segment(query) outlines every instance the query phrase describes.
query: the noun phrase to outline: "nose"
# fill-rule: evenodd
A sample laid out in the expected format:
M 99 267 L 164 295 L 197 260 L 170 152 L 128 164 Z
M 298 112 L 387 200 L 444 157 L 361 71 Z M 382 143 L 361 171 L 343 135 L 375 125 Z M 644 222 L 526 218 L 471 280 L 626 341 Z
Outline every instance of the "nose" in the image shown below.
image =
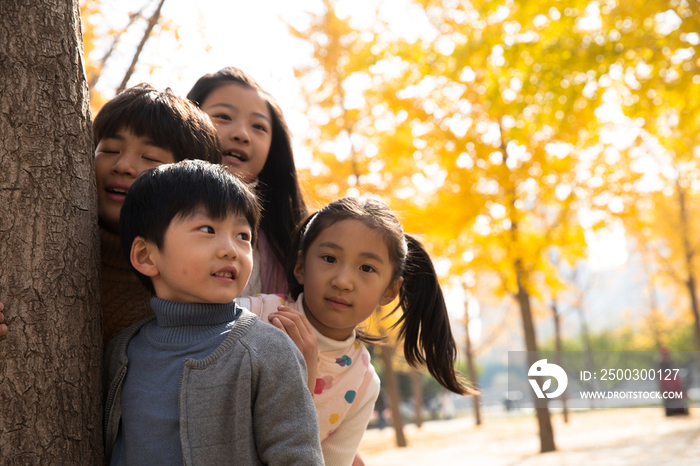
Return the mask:
M 136 155 L 130 152 L 126 152 L 119 155 L 114 161 L 114 163 L 110 171 L 115 174 L 123 174 L 128 175 L 135 176 L 139 173 L 136 167 Z
M 349 291 L 353 289 L 352 274 L 348 267 L 343 266 L 337 269 L 331 280 L 331 284 L 336 290 L 341 291 Z
M 221 258 L 234 259 L 238 257 L 238 251 L 234 239 L 226 235 L 222 235 L 220 244 L 219 249 L 219 257 Z
M 230 134 L 231 139 L 243 144 L 248 144 L 250 141 L 250 136 L 246 124 L 243 122 L 239 121 L 234 124 L 232 132 Z

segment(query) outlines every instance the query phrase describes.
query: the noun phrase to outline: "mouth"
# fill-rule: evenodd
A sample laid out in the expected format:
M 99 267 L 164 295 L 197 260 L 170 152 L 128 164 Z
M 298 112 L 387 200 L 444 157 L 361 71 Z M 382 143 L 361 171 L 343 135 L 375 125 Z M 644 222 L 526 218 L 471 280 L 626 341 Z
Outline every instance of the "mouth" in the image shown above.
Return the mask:
M 238 272 L 236 268 L 231 266 L 227 266 L 219 270 L 212 274 L 212 276 L 220 278 L 226 280 L 234 281 L 237 277 Z
M 129 187 L 128 185 L 113 183 L 105 186 L 105 191 L 107 194 L 109 199 L 117 201 L 123 201 L 128 191 Z
M 349 308 L 351 305 L 349 302 L 342 298 L 338 297 L 332 297 L 330 298 L 325 298 L 326 303 L 331 307 L 337 309 L 341 310 Z
M 249 156 L 245 151 L 234 149 L 222 151 L 222 156 L 227 158 L 232 159 L 241 163 L 245 162 L 249 160 Z

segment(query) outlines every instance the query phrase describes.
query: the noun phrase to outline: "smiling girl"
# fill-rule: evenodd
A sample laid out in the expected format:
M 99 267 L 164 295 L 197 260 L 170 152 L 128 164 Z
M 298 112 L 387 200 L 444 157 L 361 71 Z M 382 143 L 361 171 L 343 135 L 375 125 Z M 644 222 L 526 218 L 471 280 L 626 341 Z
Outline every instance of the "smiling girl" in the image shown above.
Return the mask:
M 309 385 L 319 417 L 323 454 L 327 466 L 351 464 L 372 412 L 379 390 L 379 380 L 370 362 L 370 356 L 362 341 L 377 341 L 356 330 L 381 306 L 388 305 L 398 297 L 398 306 L 402 312 L 396 324 L 406 360 L 411 366 L 426 365 L 432 376 L 446 389 L 464 396 L 475 392 L 461 382 L 454 369 L 457 351 L 451 330 L 444 298 L 431 260 L 421 243 L 404 233 L 400 222 L 385 204 L 371 199 L 343 198 L 331 203 L 309 218 L 299 229 L 295 245 L 298 256 L 287 273 L 292 300 L 277 295 L 239 299 L 239 304 L 286 332 L 302 351 L 308 367 Z
M 280 107 L 272 97 L 261 88 L 253 78 L 241 70 L 234 67 L 227 67 L 215 73 L 205 75 L 197 81 L 187 96 L 209 115 L 222 141 L 222 163 L 247 182 L 257 181 L 256 189 L 262 204 L 263 216 L 260 225 L 260 237 L 249 284 L 242 295 L 252 295 L 260 293 L 287 293 L 287 286 L 283 267 L 290 249 L 290 239 L 295 228 L 308 214 L 300 189 L 291 146 L 290 135 Z

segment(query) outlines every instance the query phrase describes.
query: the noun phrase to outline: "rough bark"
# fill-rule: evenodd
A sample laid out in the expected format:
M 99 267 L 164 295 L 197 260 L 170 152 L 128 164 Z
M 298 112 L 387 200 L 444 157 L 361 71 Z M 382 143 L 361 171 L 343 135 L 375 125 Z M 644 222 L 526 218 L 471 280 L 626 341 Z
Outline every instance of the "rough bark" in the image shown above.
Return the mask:
M 398 447 L 404 447 L 408 445 L 403 430 L 403 421 L 400 409 L 400 396 L 397 378 L 392 366 L 393 354 L 393 349 L 389 345 L 381 347 L 381 359 L 383 363 L 386 388 L 387 393 L 389 397 L 390 405 L 392 416 L 392 424 L 395 431 L 396 439 L 396 443 Z
M 1 0 L 0 5 L 0 193 L 0 298 L 4 304 L 9 333 L 0 343 L 0 462 L 5 465 L 102 464 L 101 393 L 101 312 L 99 286 L 99 240 L 96 222 L 96 198 L 88 95 L 83 63 L 78 0 L 35 1 Z

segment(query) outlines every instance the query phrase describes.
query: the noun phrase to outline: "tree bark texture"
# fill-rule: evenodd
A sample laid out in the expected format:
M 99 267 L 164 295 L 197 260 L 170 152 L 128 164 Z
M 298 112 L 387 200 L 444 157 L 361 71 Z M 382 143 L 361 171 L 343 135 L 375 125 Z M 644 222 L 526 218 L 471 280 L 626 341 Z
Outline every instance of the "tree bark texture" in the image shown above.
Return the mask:
M 101 319 L 99 276 L 99 239 L 96 221 L 96 194 L 88 94 L 83 63 L 78 0 L 46 0 L 42 1 L 2 0 L 0 6 L 0 187 L 0 299 L 4 304 L 9 333 L 0 342 L 0 462 L 4 465 L 33 465 L 102 464 Z

